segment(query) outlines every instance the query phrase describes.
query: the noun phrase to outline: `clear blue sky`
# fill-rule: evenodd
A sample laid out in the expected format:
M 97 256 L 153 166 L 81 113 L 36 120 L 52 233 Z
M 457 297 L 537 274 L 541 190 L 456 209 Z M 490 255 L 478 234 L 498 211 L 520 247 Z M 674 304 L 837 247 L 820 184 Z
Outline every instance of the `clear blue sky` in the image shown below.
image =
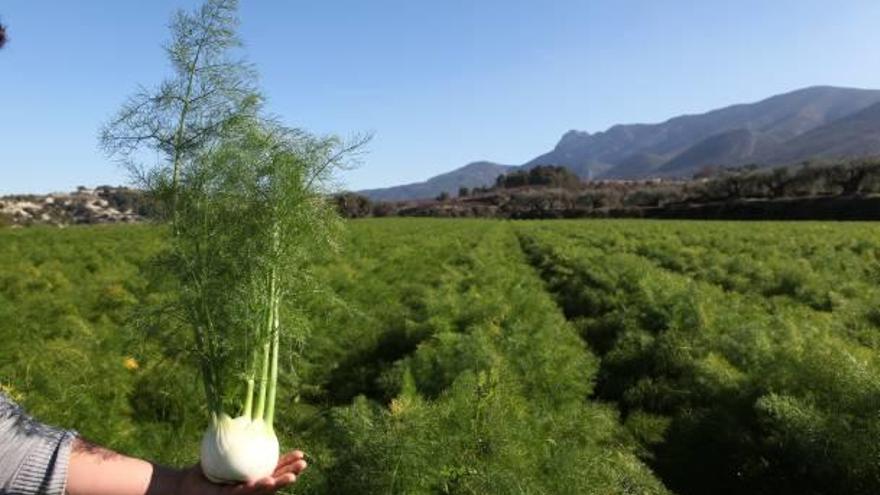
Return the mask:
M 600 131 L 615 123 L 654 122 L 817 84 L 880 88 L 880 2 L 875 0 L 597 1 L 436 0 L 428 1 L 242 0 L 241 33 L 269 99 L 269 109 L 291 124 L 324 133 L 376 132 L 362 167 L 341 177 L 347 188 L 356 189 L 418 181 L 481 158 L 516 165 L 550 149 L 567 129 Z M 168 37 L 167 22 L 173 9 L 197 5 L 194 0 L 90 1 L 3 0 L 0 17 L 8 26 L 10 41 L 0 55 L 0 193 L 69 190 L 77 185 L 124 184 L 126 176 L 96 148 L 97 129 L 139 84 L 151 86 L 163 79 L 167 68 L 160 45 Z

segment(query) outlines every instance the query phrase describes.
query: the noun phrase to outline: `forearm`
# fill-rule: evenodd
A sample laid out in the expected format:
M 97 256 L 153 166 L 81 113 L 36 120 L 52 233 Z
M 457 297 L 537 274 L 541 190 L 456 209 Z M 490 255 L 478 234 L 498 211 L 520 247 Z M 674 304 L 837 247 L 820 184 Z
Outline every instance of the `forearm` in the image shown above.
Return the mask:
M 67 487 L 67 494 L 72 495 L 176 495 L 181 482 L 182 472 L 158 466 L 143 460 L 129 457 L 90 443 L 78 438 L 74 443 L 68 470 Z
M 93 444 L 77 436 L 75 432 L 51 427 L 38 422 L 28 416 L 15 404 L 0 393 L 0 495 L 245 495 L 270 494 L 294 482 L 307 465 L 302 451 L 294 451 L 282 456 L 274 473 L 265 478 L 235 485 L 219 485 L 209 482 L 203 475 L 198 465 L 182 470 L 166 468 L 138 459 L 126 456 Z

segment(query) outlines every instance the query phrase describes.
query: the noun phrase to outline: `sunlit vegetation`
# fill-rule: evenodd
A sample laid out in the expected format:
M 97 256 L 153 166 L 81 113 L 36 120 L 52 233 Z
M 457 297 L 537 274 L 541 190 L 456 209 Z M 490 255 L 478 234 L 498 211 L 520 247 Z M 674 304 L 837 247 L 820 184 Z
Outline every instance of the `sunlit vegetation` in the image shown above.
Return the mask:
M 671 489 L 683 493 L 876 493 L 880 485 L 877 436 L 880 431 L 880 366 L 877 351 L 880 251 L 880 228 L 870 224 L 753 224 L 608 222 L 532 224 L 519 230 L 525 248 L 565 312 L 602 361 L 595 395 L 618 404 L 625 422 L 649 442 L 649 461 Z
M 311 455 L 311 466 L 293 490 L 302 493 L 731 493 L 876 493 L 880 487 L 880 416 L 880 339 L 880 226 L 872 224 L 699 223 L 628 221 L 509 222 L 476 220 L 381 219 L 352 221 L 337 253 L 324 253 L 311 269 L 320 289 L 282 303 L 282 312 L 301 315 L 301 335 L 284 340 L 275 428 L 284 448 L 303 448 Z M 164 227 L 145 226 L 3 229 L 0 238 L 0 386 L 42 419 L 76 429 L 91 439 L 125 451 L 174 465 L 195 462 L 206 413 L 203 388 L 186 354 L 193 344 L 189 333 L 169 333 L 157 316 L 178 294 L 145 266 L 168 241 Z

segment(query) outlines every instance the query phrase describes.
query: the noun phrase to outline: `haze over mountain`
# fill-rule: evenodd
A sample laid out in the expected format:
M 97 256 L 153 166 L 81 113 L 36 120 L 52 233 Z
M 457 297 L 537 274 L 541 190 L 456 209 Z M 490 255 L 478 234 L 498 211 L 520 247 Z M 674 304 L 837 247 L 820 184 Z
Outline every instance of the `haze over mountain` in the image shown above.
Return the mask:
M 729 167 L 752 163 L 764 166 L 780 165 L 816 157 L 826 158 L 880 154 L 880 90 L 816 86 L 778 95 L 753 103 L 734 105 L 700 114 L 678 116 L 661 123 L 615 125 L 603 132 L 591 133 L 573 130 L 564 134 L 553 150 L 540 155 L 517 168 L 529 168 L 539 165 L 564 165 L 583 178 L 632 179 L 659 177 L 689 177 L 705 166 Z M 460 187 L 474 187 L 492 184 L 499 174 L 514 168 L 489 162 L 476 162 L 424 182 L 360 192 L 374 199 L 393 200 L 434 197 L 444 191 L 454 195 Z
M 358 191 L 359 193 L 375 200 L 392 201 L 422 198 L 432 198 L 444 192 L 456 195 L 461 187 L 471 188 L 485 186 L 493 183 L 498 176 L 517 168 L 516 166 L 502 165 L 485 161 L 479 161 L 471 163 L 447 173 L 436 176 L 424 182 L 414 183 L 398 186 Z

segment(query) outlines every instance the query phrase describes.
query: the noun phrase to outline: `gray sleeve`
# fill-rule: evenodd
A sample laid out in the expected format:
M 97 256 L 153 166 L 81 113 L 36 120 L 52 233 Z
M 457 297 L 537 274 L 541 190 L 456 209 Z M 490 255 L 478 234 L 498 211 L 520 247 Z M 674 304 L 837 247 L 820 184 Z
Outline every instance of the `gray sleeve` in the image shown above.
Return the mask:
M 40 423 L 29 416 L 16 404 L 0 392 L 0 495 L 64 495 L 71 448 L 73 440 L 76 436 L 75 432 L 56 428 Z

